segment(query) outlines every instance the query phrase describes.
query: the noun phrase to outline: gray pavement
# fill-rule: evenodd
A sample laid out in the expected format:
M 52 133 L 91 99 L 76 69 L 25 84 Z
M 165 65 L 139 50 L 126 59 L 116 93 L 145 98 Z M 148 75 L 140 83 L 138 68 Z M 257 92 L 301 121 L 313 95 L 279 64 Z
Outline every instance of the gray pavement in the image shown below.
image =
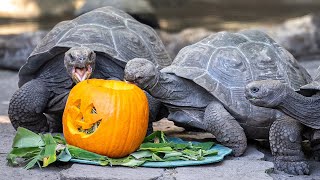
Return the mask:
M 6 155 L 10 150 L 10 148 L 15 132 L 6 116 L 0 116 L 0 179 L 8 180 L 13 179 L 41 179 L 52 180 L 56 179 L 75 180 L 89 179 L 100 180 L 115 180 L 171 180 L 175 179 L 179 180 L 208 179 L 254 179 L 267 180 L 273 178 L 265 172 L 272 172 L 273 168 L 273 162 L 264 161 L 264 154 L 258 151 L 255 147 L 251 146 L 243 157 L 236 158 L 228 157 L 225 161 L 218 163 L 209 165 L 177 168 L 147 168 L 105 167 L 89 165 L 75 164 L 68 163 L 66 164 L 55 164 L 47 168 L 36 168 L 29 170 L 24 170 L 23 167 L 11 167 L 6 165 Z
M 250 144 L 245 154 L 241 157 L 228 157 L 222 162 L 208 165 L 176 168 L 139 168 L 111 167 L 106 167 L 68 163 L 64 164 L 60 163 L 52 165 L 50 167 L 41 169 L 37 168 L 29 170 L 24 170 L 23 167 L 10 167 L 6 165 L 6 155 L 10 150 L 15 131 L 12 127 L 7 116 L 8 103 L 12 94 L 17 88 L 17 73 L 10 71 L 0 70 L 0 147 L 0 179 L 8 180 L 13 179 L 41 179 L 52 180 L 56 179 L 75 180 L 93 179 L 98 180 L 102 179 L 133 180 L 142 180 L 146 179 L 159 180 L 175 180 L 213 179 L 224 180 L 228 179 L 251 180 L 257 179 L 261 180 L 268 179 L 275 179 L 280 180 L 284 179 L 303 180 L 320 180 L 320 162 L 310 161 L 311 165 L 311 176 L 295 176 L 280 172 L 274 170 L 271 160 L 271 156 L 268 150 L 262 150 L 254 144 Z M 179 128 L 168 128 L 173 124 L 163 123 L 158 123 L 156 128 L 161 129 L 169 129 L 169 131 L 179 131 L 179 136 L 186 137 L 189 135 L 200 138 L 197 135 L 187 132 L 183 134 Z M 310 67 L 314 70 L 318 65 L 303 64 L 306 67 Z M 200 137 L 209 138 L 206 133 Z M 315 63 L 320 64 L 317 60 Z

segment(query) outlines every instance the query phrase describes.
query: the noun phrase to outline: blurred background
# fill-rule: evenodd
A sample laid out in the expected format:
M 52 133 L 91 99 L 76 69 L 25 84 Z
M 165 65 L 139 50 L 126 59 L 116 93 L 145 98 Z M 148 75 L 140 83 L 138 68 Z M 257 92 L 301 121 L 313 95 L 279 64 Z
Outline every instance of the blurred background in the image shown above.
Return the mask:
M 26 60 L 33 49 L 52 27 L 60 21 L 72 19 L 77 16 L 99 7 L 106 6 L 113 6 L 123 10 L 128 13 L 141 22 L 147 24 L 156 29 L 164 43 L 171 57 L 174 58 L 180 49 L 187 45 L 198 41 L 212 33 L 219 31 L 237 31 L 250 28 L 263 30 L 294 55 L 309 72 L 314 76 L 320 63 L 320 18 L 319 14 L 320 8 L 320 0 L 1 0 L 0 9 L 0 69 L 7 69 L 17 71 Z
M 312 59 L 318 59 L 320 39 L 320 30 L 319 32 L 320 20 L 318 13 L 320 9 L 320 0 L 133 0 L 18 0 L 1 0 L 0 11 L 0 68 L 18 70 L 30 53 L 34 47 L 51 28 L 60 21 L 71 19 L 79 15 L 96 8 L 109 5 L 124 10 L 138 20 L 155 28 L 159 34 L 168 50 L 169 53 L 173 59 L 180 49 L 187 45 L 198 41 L 211 33 L 224 30 L 233 31 L 250 28 L 260 29 L 266 32 L 287 49 L 299 60 Z
M 70 19 L 78 15 L 99 7 L 109 5 L 114 6 L 140 18 L 144 18 L 152 25 L 158 24 L 160 28 L 166 31 L 175 32 L 191 27 L 203 27 L 214 31 L 225 30 L 235 30 L 260 26 L 271 26 L 282 22 L 290 18 L 298 17 L 312 13 L 317 13 L 320 8 L 320 1 L 314 0 L 133 0 L 44 0 L 1 0 L 0 13 L 0 34 L 19 33 L 27 31 L 46 30 L 50 29 L 53 25 L 62 20 Z

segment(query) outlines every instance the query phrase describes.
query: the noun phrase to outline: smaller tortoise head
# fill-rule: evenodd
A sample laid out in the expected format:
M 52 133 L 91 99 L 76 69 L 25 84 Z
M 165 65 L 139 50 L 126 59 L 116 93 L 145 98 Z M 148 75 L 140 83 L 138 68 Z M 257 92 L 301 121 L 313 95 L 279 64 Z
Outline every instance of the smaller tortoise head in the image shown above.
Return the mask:
M 89 48 L 85 47 L 72 47 L 65 53 L 64 60 L 64 64 L 66 68 L 68 73 L 71 77 L 75 83 L 77 83 L 84 80 L 89 79 L 91 75 L 95 68 L 95 64 L 96 56 L 95 52 Z
M 125 80 L 135 84 L 142 89 L 144 89 L 148 90 L 148 89 L 153 87 L 157 82 L 159 78 L 160 74 L 159 70 L 156 67 L 151 61 L 141 58 L 135 58 L 127 62 L 124 71 L 124 78 Z
M 246 85 L 245 94 L 246 98 L 253 104 L 257 106 L 267 107 L 272 108 L 279 106 L 283 101 L 285 97 L 286 91 L 286 85 L 277 80 L 262 80 L 260 81 L 254 81 Z

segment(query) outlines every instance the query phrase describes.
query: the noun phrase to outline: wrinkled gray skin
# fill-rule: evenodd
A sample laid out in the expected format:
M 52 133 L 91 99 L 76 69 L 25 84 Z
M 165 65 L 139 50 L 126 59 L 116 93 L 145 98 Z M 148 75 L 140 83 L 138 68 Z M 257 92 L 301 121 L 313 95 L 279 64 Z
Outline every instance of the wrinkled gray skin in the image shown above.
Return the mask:
M 320 156 L 320 110 L 319 112 L 320 107 L 319 84 L 318 77 L 316 77 L 314 81 L 302 87 L 300 91 L 295 91 L 287 85 L 280 82 L 276 80 L 270 80 L 254 81 L 250 83 L 246 86 L 246 90 L 245 94 L 247 99 L 253 104 L 257 106 L 272 108 L 275 108 L 281 111 L 297 120 L 311 129 L 309 129 L 311 146 L 316 155 L 319 160 Z
M 309 82 L 310 77 L 288 52 L 280 47 L 266 35 L 258 31 L 244 31 L 239 33 L 231 33 L 223 32 L 212 35 L 199 42 L 181 50 L 171 65 L 159 71 L 155 67 L 152 62 L 142 58 L 138 58 L 128 61 L 124 71 L 124 78 L 144 89 L 168 107 L 170 113 L 168 119 L 183 126 L 189 126 L 199 128 L 212 133 L 220 143 L 233 149 L 233 155 L 238 156 L 244 153 L 247 145 L 247 138 L 254 139 L 269 139 L 276 169 L 293 174 L 309 174 L 309 168 L 301 148 L 303 126 L 292 118 L 276 110 L 253 106 L 244 97 L 245 85 L 253 79 L 263 79 L 269 76 L 290 82 L 295 89 Z M 285 74 L 277 70 L 292 68 Z
M 43 39 L 31 54 L 26 62 L 19 72 L 19 89 L 15 92 L 10 100 L 8 114 L 14 128 L 21 126 L 29 129 L 35 132 L 61 132 L 62 128 L 61 119 L 69 92 L 74 85 L 79 82 L 89 78 L 110 79 L 123 80 L 125 64 L 131 59 L 137 57 L 141 57 L 150 58 L 153 63 L 160 69 L 169 65 L 171 61 L 160 39 L 152 28 L 140 23 L 124 12 L 111 7 L 104 7 L 89 12 L 69 21 L 64 21 L 56 25 Z M 149 116 L 149 132 L 152 127 L 151 122 L 157 120 L 163 117 L 158 112 L 161 107 L 160 102 L 156 100 L 147 93 L 150 111 Z
M 287 85 L 280 82 L 276 80 L 265 80 L 261 81 L 256 81 L 249 83 L 246 87 L 246 98 L 253 104 L 257 106 L 272 108 L 276 108 L 296 119 L 306 126 L 316 129 L 320 129 L 320 98 L 319 94 L 315 94 L 310 97 L 305 96 L 295 91 Z M 308 86 L 315 83 L 313 81 L 312 83 L 305 86 Z M 306 93 L 302 88 L 302 93 Z M 318 89 L 314 88 L 315 92 Z

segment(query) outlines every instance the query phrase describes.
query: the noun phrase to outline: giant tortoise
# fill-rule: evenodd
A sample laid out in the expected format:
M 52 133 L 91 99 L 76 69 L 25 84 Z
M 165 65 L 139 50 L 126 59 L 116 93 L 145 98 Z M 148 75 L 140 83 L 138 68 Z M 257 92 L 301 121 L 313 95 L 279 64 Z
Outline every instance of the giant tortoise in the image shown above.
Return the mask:
M 27 61 L 19 71 L 19 88 L 13 95 L 10 101 L 8 114 L 12 124 L 16 129 L 20 126 L 25 127 L 36 132 L 51 131 L 57 131 L 61 130 L 61 118 L 70 89 L 78 82 L 89 78 L 118 79 L 122 80 L 124 75 L 123 71 L 124 67 L 128 60 L 139 57 L 151 60 L 160 69 L 171 64 L 171 60 L 168 55 L 161 41 L 154 30 L 150 27 L 140 23 L 124 12 L 111 7 L 103 7 L 84 14 L 72 20 L 60 22 L 47 34 L 30 55 Z M 159 104 L 149 96 L 150 109 L 152 118 L 156 118 L 156 112 Z
M 245 87 L 247 83 L 255 80 L 276 79 L 295 89 L 311 81 L 310 75 L 297 62 L 292 55 L 265 34 L 256 30 L 246 30 L 237 33 L 221 32 L 211 35 L 200 41 L 181 50 L 170 66 L 161 70 L 157 69 L 154 63 L 144 58 L 137 58 L 128 62 L 125 68 L 125 79 L 136 84 L 169 107 L 169 119 L 180 125 L 199 128 L 212 133 L 220 143 L 232 148 L 235 156 L 243 154 L 247 146 L 247 138 L 254 139 L 269 139 L 276 168 L 292 174 L 309 174 L 309 168 L 301 148 L 301 140 L 302 125 L 294 119 L 276 110 L 252 105 L 245 97 Z

